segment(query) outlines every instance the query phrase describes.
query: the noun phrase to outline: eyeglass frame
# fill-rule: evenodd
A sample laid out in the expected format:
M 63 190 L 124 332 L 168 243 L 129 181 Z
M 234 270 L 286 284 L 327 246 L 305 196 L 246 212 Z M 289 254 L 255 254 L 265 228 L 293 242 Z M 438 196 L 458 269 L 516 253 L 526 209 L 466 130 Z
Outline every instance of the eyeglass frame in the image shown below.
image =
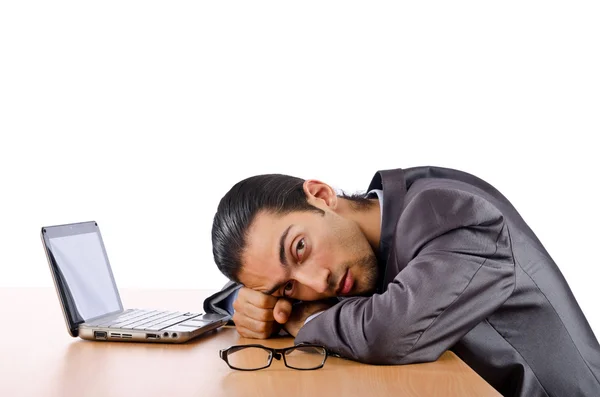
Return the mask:
M 233 345 L 225 349 L 221 349 L 219 352 L 219 357 L 224 360 L 231 369 L 243 371 L 254 371 L 264 369 L 270 367 L 274 358 L 280 361 L 282 356 L 283 356 L 284 365 L 289 368 L 297 370 L 316 370 L 322 368 L 330 354 L 327 348 L 321 345 L 305 343 L 302 343 L 284 348 L 272 348 L 259 344 L 255 344 Z M 254 348 L 262 348 L 262 349 L 270 352 L 268 364 L 263 367 L 251 369 L 238 368 L 231 365 L 228 360 L 228 354 L 230 349 L 237 348 Z M 325 352 L 324 357 L 321 363 L 318 367 L 310 368 L 300 368 L 289 366 L 287 363 L 285 351 L 294 350 L 302 347 L 314 347 L 322 349 Z

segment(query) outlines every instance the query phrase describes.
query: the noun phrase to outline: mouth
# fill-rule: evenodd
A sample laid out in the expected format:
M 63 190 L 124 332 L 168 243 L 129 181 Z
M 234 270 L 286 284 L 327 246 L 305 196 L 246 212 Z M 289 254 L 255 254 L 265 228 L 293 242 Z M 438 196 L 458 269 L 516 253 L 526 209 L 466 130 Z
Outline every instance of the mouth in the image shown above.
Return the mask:
M 341 278 L 340 282 L 336 291 L 336 295 L 345 295 L 349 293 L 353 287 L 354 281 L 351 274 L 349 270 L 348 269 L 342 278 Z

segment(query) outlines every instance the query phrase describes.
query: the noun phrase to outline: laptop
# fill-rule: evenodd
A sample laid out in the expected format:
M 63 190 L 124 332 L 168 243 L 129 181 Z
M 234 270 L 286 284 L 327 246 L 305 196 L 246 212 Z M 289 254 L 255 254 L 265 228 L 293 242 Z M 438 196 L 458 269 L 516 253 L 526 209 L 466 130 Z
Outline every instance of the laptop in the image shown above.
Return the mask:
M 56 289 L 63 312 L 68 331 L 71 336 L 88 340 L 105 341 L 168 343 L 182 343 L 226 324 L 231 317 L 222 314 L 166 311 L 149 309 L 124 309 L 109 262 L 98 224 L 93 221 L 88 222 L 42 227 L 41 236 Z

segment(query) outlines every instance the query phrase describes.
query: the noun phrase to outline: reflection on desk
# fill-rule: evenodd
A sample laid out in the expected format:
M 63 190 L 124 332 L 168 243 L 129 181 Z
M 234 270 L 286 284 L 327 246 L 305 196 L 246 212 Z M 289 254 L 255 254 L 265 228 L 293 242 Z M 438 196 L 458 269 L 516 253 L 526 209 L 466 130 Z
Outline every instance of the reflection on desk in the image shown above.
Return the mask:
M 233 327 L 225 327 L 182 345 L 172 345 L 114 342 L 92 342 L 71 338 L 67 333 L 58 301 L 53 289 L 0 289 L 0 303 L 2 310 L 0 325 L 3 330 L 13 330 L 14 338 L 4 337 L 0 339 L 0 396 L 151 396 L 155 395 L 194 396 L 305 396 L 309 395 L 356 396 L 500 396 L 497 392 L 451 352 L 447 352 L 436 362 L 424 364 L 399 366 L 372 366 L 330 356 L 322 369 L 309 371 L 299 371 L 288 368 L 282 362 L 275 360 L 269 368 L 248 372 L 231 370 L 218 355 L 218 350 L 237 344 L 260 343 L 266 346 L 279 348 L 293 345 L 293 339 L 288 337 L 260 340 L 241 338 Z M 212 291 L 125 291 L 121 293 L 126 308 L 152 308 L 170 310 L 202 311 L 202 302 Z

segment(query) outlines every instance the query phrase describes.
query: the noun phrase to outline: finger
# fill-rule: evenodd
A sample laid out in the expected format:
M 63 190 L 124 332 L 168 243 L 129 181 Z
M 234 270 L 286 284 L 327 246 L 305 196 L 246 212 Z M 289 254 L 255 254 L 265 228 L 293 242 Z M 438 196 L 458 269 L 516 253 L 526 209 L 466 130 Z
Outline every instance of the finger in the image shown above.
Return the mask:
M 232 306 L 234 311 L 248 316 L 257 320 L 266 321 L 274 321 L 272 308 L 265 308 L 257 306 L 254 304 L 245 300 L 245 296 L 242 295 L 242 297 L 238 296 L 236 300 L 234 301 Z
M 237 327 L 238 325 L 254 332 L 263 334 L 270 335 L 273 326 L 273 322 L 268 322 L 260 321 L 253 319 L 242 314 L 236 312 L 232 318 Z
M 271 322 L 275 321 L 273 313 L 273 309 L 266 309 L 260 308 L 250 304 L 245 304 L 243 309 L 243 313 L 248 317 L 258 321 L 267 322 Z
M 272 309 L 275 305 L 278 298 L 244 287 L 243 286 L 238 294 L 238 299 L 249 303 L 257 307 L 267 309 Z
M 246 328 L 242 326 L 237 326 L 236 324 L 236 328 L 238 332 L 242 337 L 256 339 L 266 339 L 271 335 L 266 335 Z
M 238 313 L 260 321 L 274 321 L 273 313 L 273 309 L 265 309 L 254 306 L 254 305 L 242 300 L 236 300 L 233 304 L 234 311 Z
M 292 303 L 288 299 L 280 298 L 276 303 L 273 310 L 273 314 L 274 318 L 278 323 L 283 324 L 287 322 L 292 312 Z

